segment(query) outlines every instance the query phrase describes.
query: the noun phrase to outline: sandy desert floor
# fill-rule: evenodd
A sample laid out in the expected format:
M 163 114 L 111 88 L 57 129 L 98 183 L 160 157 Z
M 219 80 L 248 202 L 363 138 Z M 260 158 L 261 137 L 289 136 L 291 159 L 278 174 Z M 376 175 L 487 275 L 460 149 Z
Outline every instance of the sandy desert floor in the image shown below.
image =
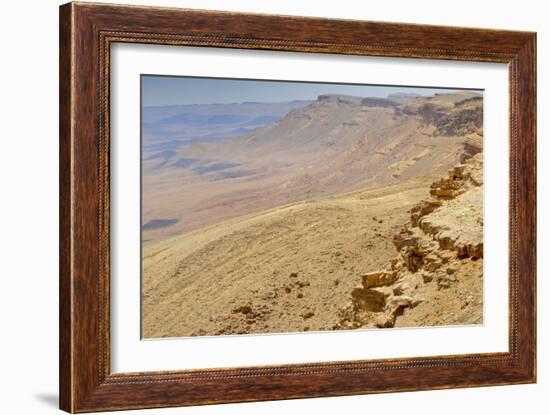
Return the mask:
M 144 338 L 319 330 L 333 329 L 339 318 L 339 310 L 349 299 L 351 291 L 364 271 L 382 268 L 395 254 L 392 238 L 409 218 L 409 209 L 426 196 L 433 177 L 424 177 L 393 185 L 373 188 L 318 200 L 297 203 L 222 222 L 203 229 L 144 248 L 143 257 L 143 313 L 142 332 Z

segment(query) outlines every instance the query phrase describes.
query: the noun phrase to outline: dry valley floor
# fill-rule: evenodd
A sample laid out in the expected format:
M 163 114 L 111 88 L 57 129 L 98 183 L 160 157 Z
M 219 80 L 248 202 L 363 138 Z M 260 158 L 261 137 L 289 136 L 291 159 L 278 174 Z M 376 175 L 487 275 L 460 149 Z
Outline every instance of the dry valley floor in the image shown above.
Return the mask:
M 176 337 L 180 336 L 321 330 L 333 329 L 339 319 L 338 311 L 348 300 L 359 275 L 365 271 L 382 267 L 396 254 L 392 239 L 409 217 L 408 210 L 425 197 L 433 178 L 418 178 L 405 183 L 360 191 L 319 200 L 298 203 L 227 221 L 144 248 L 143 303 L 143 337 Z

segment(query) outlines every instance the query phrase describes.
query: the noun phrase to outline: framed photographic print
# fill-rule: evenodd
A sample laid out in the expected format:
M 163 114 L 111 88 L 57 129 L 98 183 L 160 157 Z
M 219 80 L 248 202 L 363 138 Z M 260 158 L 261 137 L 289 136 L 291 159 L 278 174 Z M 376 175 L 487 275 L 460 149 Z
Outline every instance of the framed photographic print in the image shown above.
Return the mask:
M 535 33 L 83 3 L 70 3 L 60 7 L 60 407 L 68 413 L 525 383 L 536 380 L 536 326 L 535 322 L 536 200 L 536 38 Z

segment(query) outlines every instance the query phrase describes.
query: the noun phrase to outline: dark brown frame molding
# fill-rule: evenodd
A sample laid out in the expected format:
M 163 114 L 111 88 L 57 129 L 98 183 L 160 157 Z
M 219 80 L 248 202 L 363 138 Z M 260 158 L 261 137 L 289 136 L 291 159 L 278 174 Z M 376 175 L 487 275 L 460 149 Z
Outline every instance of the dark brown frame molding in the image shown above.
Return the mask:
M 536 33 L 312 18 L 80 3 L 70 3 L 60 7 L 60 408 L 69 412 L 82 412 L 327 396 L 526 383 L 536 381 Z M 298 364 L 278 366 L 135 373 L 110 373 L 109 312 L 109 75 L 110 45 L 115 42 L 294 51 L 323 53 L 509 63 L 510 135 L 509 352 L 397 359 Z

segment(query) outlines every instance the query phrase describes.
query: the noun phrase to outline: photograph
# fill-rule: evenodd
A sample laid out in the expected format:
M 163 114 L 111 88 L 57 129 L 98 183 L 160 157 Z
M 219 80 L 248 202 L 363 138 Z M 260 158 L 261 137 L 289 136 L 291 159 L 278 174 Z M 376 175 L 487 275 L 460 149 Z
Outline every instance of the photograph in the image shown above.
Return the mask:
M 550 116 L 550 89 L 539 81 L 550 83 L 550 25 L 545 1 L 499 2 L 464 1 L 445 7 L 437 0 L 377 2 L 300 0 L 225 1 L 217 0 L 32 0 L 3 3 L 2 128 L 2 291 L 2 415 L 116 414 L 155 415 L 348 415 L 368 413 L 419 415 L 539 415 L 550 408 L 550 301 L 544 300 L 550 291 L 550 205 Z
M 277 80 L 216 78 L 141 74 L 141 224 L 141 265 L 141 335 L 143 339 L 256 334 L 273 334 L 357 329 L 408 328 L 483 324 L 483 90 L 447 88 L 443 86 L 351 84 Z

